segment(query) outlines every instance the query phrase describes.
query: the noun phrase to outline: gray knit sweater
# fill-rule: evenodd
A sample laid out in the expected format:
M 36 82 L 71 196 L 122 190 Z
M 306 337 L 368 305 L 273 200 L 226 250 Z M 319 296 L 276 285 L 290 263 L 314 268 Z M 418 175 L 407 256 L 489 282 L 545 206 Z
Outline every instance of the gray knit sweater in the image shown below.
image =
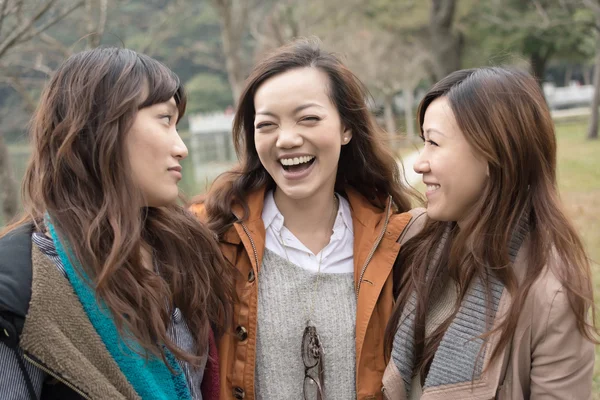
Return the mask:
M 303 399 L 304 366 L 301 356 L 301 344 L 310 302 L 314 301 L 313 312 L 310 318 L 316 327 L 324 347 L 325 399 L 356 399 L 355 372 L 355 333 L 356 303 L 352 273 L 338 274 L 321 274 L 317 293 L 315 289 L 317 274 L 306 270 L 265 249 L 259 282 L 255 388 L 257 399 Z

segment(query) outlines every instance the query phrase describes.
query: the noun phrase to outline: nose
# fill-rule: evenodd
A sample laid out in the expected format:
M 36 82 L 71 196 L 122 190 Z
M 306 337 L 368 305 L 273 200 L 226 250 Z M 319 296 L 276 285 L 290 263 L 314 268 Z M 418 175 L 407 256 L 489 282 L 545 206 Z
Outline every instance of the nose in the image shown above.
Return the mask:
M 181 160 L 186 158 L 188 155 L 188 149 L 178 132 L 176 132 L 176 139 L 173 148 L 173 156 L 176 158 Z
M 430 172 L 430 164 L 428 159 L 426 150 L 422 150 L 419 154 L 413 165 L 413 168 L 416 173 L 420 174 L 424 174 Z
M 287 149 L 302 146 L 303 142 L 302 136 L 298 133 L 296 125 L 288 128 L 280 128 L 279 133 L 276 144 L 277 148 L 285 148 Z

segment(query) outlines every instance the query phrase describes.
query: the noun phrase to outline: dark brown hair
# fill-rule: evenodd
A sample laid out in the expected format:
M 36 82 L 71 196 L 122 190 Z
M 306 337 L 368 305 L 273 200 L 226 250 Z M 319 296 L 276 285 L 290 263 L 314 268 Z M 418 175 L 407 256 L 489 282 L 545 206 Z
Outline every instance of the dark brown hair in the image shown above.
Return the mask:
M 347 185 L 359 192 L 375 206 L 382 208 L 389 195 L 393 197 L 395 211 L 403 212 L 410 209 L 411 190 L 403 185 L 403 179 L 394 156 L 385 144 L 387 134 L 379 128 L 367 106 L 368 94 L 361 82 L 334 54 L 324 51 L 317 39 L 299 39 L 289 44 L 277 49 L 256 65 L 247 80 L 238 103 L 238 108 L 233 125 L 233 139 L 238 157 L 241 163 L 239 167 L 220 176 L 213 185 L 205 202 L 209 225 L 219 236 L 223 235 L 235 220 L 231 211 L 232 205 L 236 203 L 242 206 L 247 217 L 248 211 L 246 200 L 248 194 L 264 186 L 272 189 L 276 184 L 261 163 L 255 147 L 254 136 L 254 121 L 255 115 L 254 96 L 259 87 L 270 78 L 294 69 L 305 68 L 316 68 L 328 75 L 329 83 L 327 88 L 330 99 L 337 109 L 343 126 L 352 131 L 352 140 L 341 149 L 335 187 L 335 191 L 343 193 Z
M 528 73 L 513 69 L 492 67 L 457 71 L 438 82 L 425 96 L 418 109 L 418 119 L 421 130 L 426 110 L 435 99 L 445 97 L 449 103 L 459 127 L 477 154 L 485 159 L 489 167 L 489 178 L 481 196 L 470 214 L 477 216 L 459 229 L 455 222 L 428 221 L 422 231 L 403 246 L 395 266 L 402 271 L 396 285 L 401 288 L 397 303 L 387 327 L 385 342 L 386 356 L 390 356 L 393 340 L 404 306 L 412 292 L 416 291 L 415 346 L 415 372 L 423 377 L 452 318 L 447 319 L 430 337 L 424 338 L 428 300 L 437 279 L 425 279 L 427 268 L 432 277 L 437 277 L 445 267 L 459 288 L 459 299 L 463 298 L 472 279 L 479 276 L 491 294 L 488 274 L 494 274 L 505 286 L 513 298 L 507 317 L 493 332 L 488 320 L 488 334 L 499 331 L 500 339 L 492 354 L 492 359 L 498 357 L 514 333 L 520 313 L 530 288 L 546 266 L 550 267 L 564 287 L 580 332 L 593 342 L 597 336 L 590 265 L 578 235 L 562 209 L 557 190 L 556 171 L 556 141 L 553 122 L 538 83 Z M 530 226 L 527 269 L 519 285 L 509 258 L 508 244 L 512 233 L 524 212 L 529 212 Z M 450 239 L 436 265 L 429 265 L 448 224 L 451 229 Z M 587 316 L 592 309 L 592 323 Z
M 124 142 L 139 109 L 175 98 L 180 119 L 185 112 L 186 98 L 178 77 L 158 61 L 130 50 L 117 48 L 98 48 L 73 55 L 59 67 L 43 93 L 31 126 L 32 155 L 23 180 L 22 195 L 25 215 L 21 221 L 33 221 L 39 224 L 47 212 L 62 239 L 67 241 L 79 264 L 92 280 L 97 297 L 106 303 L 121 334 L 132 335 L 147 353 L 166 357 L 163 345 L 179 358 L 196 364 L 206 351 L 211 324 L 219 330 L 229 318 L 232 287 L 231 276 L 211 232 L 188 211 L 177 204 L 157 208 L 145 207 L 142 195 L 131 178 Z M 178 348 L 167 336 L 174 306 L 180 309 L 194 339 L 197 352 L 189 354 Z M 142 261 L 143 250 L 152 254 L 158 273 Z

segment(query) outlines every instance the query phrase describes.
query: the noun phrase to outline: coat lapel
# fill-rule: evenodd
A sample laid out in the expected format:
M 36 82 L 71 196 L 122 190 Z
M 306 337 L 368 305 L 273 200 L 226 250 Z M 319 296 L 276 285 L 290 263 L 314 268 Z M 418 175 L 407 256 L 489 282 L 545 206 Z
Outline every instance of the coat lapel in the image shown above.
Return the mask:
M 93 399 L 139 399 L 138 395 L 122 373 L 93 327 L 66 277 L 61 274 L 53 263 L 33 244 L 32 251 L 33 277 L 32 282 L 32 294 L 29 309 L 21 338 L 20 345 L 24 352 L 34 357 L 36 362 L 40 362 L 52 369 L 52 373 L 57 375 Z

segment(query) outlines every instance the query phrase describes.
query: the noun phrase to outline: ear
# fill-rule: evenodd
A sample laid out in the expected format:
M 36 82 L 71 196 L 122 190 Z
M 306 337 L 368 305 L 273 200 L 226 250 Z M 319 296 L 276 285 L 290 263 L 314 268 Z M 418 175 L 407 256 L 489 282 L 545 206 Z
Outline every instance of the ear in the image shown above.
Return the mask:
M 486 167 L 486 175 L 489 179 L 490 173 L 489 166 L 489 162 Z
M 341 133 L 341 139 L 342 145 L 346 145 L 347 144 L 351 141 L 352 137 L 352 131 L 349 129 L 347 129 Z

